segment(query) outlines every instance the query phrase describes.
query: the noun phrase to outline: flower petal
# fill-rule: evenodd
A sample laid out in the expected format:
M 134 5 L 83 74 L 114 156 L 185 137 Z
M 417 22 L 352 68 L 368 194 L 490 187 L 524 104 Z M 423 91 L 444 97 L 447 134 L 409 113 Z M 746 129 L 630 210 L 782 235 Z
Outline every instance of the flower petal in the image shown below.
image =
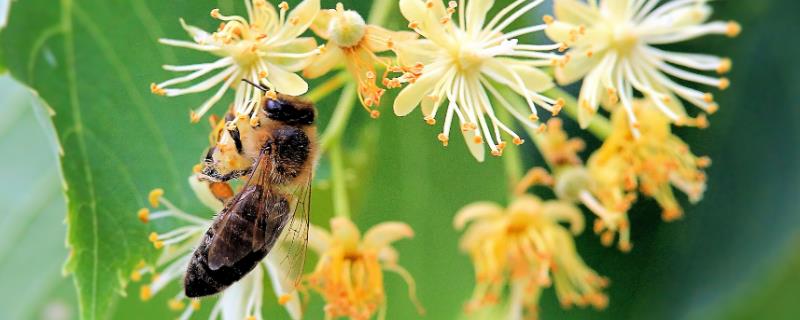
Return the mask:
M 554 5 L 554 12 L 558 20 L 560 20 L 575 25 L 579 25 L 583 24 L 588 26 L 593 25 L 595 21 L 599 18 L 599 12 L 592 8 L 582 1 L 576 0 L 555 0 Z
M 308 241 L 308 245 L 311 249 L 320 254 L 327 252 L 329 248 L 332 240 L 331 235 L 328 231 L 315 225 L 310 225 L 309 228 Z
M 364 45 L 367 49 L 373 52 L 383 52 L 391 49 L 388 44 L 390 39 L 395 47 L 399 43 L 416 39 L 418 35 L 414 32 L 402 31 L 391 31 L 379 26 L 371 25 L 367 25 L 365 28 Z
M 310 64 L 303 70 L 303 76 L 306 78 L 313 79 L 322 76 L 338 65 L 342 63 L 345 57 L 342 51 L 339 47 L 331 45 L 332 46 L 327 46 L 323 53 L 314 58 Z
M 596 67 L 600 60 L 601 53 L 594 53 L 590 58 L 586 50 L 570 50 L 570 51 L 571 59 L 563 66 L 557 66 L 554 73 L 556 79 L 560 85 L 566 85 L 577 81 L 585 77 L 587 73 L 591 71 L 595 67 Z
M 320 10 L 320 0 L 305 0 L 293 9 L 286 19 L 286 23 L 281 31 L 281 35 L 287 39 L 295 38 L 301 35 L 309 27 Z
M 303 270 L 288 270 L 292 267 L 297 267 L 283 262 L 288 252 L 280 245 L 275 246 L 267 257 L 265 263 L 275 296 L 280 298 L 285 296 L 289 296 L 289 301 L 285 302 L 284 306 L 292 319 L 301 319 L 303 314 L 300 298 L 298 292 L 295 288 L 295 284 L 297 272 L 303 272 Z M 263 283 L 259 283 L 255 285 L 263 285 Z
M 400 239 L 413 237 L 414 233 L 410 226 L 401 222 L 383 222 L 371 228 L 365 233 L 363 243 L 367 246 L 377 249 L 383 248 Z
M 317 44 L 315 39 L 311 37 L 303 37 L 294 39 L 280 46 L 268 49 L 276 53 L 289 54 L 307 54 L 317 49 Z M 296 58 L 281 57 L 277 58 L 273 57 L 268 60 L 270 63 L 282 66 L 286 70 L 292 72 L 296 72 L 301 70 L 310 64 L 318 55 L 314 54 L 312 55 Z
M 333 9 L 326 9 L 320 11 L 313 21 L 310 27 L 315 34 L 324 39 L 329 39 L 330 35 L 329 30 L 330 22 L 332 18 L 337 11 Z
M 517 60 L 505 58 L 492 59 L 484 63 L 483 71 L 493 79 L 512 88 L 521 95 L 527 95 L 520 86 L 520 81 L 530 93 L 541 92 L 552 88 L 554 84 L 550 76 L 535 67 L 519 63 Z
M 401 12 L 406 19 L 411 23 L 415 23 L 418 31 L 427 38 L 440 44 L 446 44 L 452 41 L 452 39 L 445 30 L 440 20 L 447 15 L 443 2 L 438 0 L 427 2 L 420 0 L 400 0 L 399 4 Z M 429 9 L 427 3 L 433 4 Z
M 277 92 L 293 96 L 300 96 L 308 91 L 308 84 L 301 77 L 278 66 L 272 64 L 268 64 L 268 80 L 276 88 L 272 88 Z
M 543 205 L 542 212 L 546 215 L 560 222 L 569 222 L 571 232 L 576 235 L 581 233 L 584 228 L 584 217 L 581 211 L 573 204 L 559 201 L 548 201 Z
M 476 143 L 475 140 L 478 135 L 475 130 L 471 130 L 465 131 L 462 130 L 463 135 L 467 146 L 470 152 L 475 159 L 479 162 L 483 162 L 485 159 L 485 148 L 484 143 Z
M 500 217 L 503 215 L 504 209 L 498 204 L 491 202 L 475 202 L 461 209 L 455 216 L 453 221 L 453 225 L 456 230 L 461 230 L 470 222 L 474 220 L 480 220 Z
M 358 245 L 360 238 L 360 233 L 358 229 L 353 222 L 346 218 L 342 217 L 333 217 L 330 223 L 333 235 L 333 241 L 339 242 L 346 247 L 354 247 Z
M 437 68 L 432 71 L 428 72 L 423 71 L 423 75 L 413 83 L 409 85 L 399 93 L 394 102 L 393 108 L 396 115 L 401 116 L 406 116 L 418 106 L 422 98 L 432 91 L 436 83 L 441 80 L 442 74 L 441 69 Z

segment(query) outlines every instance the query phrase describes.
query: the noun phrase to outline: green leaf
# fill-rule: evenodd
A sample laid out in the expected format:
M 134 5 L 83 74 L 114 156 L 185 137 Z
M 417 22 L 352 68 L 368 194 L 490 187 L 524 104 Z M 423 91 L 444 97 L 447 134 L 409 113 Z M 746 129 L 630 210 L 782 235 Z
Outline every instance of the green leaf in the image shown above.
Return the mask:
M 4 150 L 17 150 L 0 156 L 0 174 L 7 183 L 0 185 L 0 203 L 7 204 L 0 219 L 0 284 L 0 319 L 30 319 L 47 317 L 46 312 L 59 311 L 66 315 L 77 315 L 75 297 L 69 281 L 61 273 L 61 265 L 68 252 L 62 243 L 66 230 L 63 220 L 66 208 L 58 172 L 56 150 L 41 125 L 50 125 L 45 119 L 37 119 L 31 95 L 27 90 L 7 76 L 1 76 L 0 81 L 0 135 L 0 147 Z M 64 293 L 63 287 L 70 288 Z
M 197 208 L 185 180 L 206 144 L 207 125 L 189 125 L 188 108 L 199 104 L 200 97 L 169 99 L 149 94 L 148 83 L 168 77 L 160 68 L 161 64 L 192 59 L 157 44 L 156 39 L 164 36 L 185 37 L 178 24 L 178 17 L 185 16 L 208 29 L 213 22 L 208 16 L 209 8 L 186 1 L 181 2 L 105 1 L 100 0 L 70 1 L 33 0 L 13 3 L 8 25 L 0 37 L 0 45 L 12 75 L 35 90 L 55 114 L 52 119 L 63 151 L 61 162 L 68 202 L 68 224 L 67 243 L 71 251 L 66 270 L 73 274 L 78 294 L 81 317 L 85 319 L 104 318 L 126 285 L 127 277 L 138 260 L 154 258 L 156 252 L 146 240 L 149 229 L 136 219 L 135 211 L 146 204 L 145 198 L 149 190 L 163 186 L 169 198 L 187 209 Z

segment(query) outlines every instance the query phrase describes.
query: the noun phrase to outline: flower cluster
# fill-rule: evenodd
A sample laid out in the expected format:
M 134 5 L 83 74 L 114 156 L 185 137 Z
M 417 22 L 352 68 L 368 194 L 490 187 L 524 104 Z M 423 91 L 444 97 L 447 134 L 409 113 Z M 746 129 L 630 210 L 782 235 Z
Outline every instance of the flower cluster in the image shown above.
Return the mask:
M 731 70 L 732 60 L 717 55 L 679 52 L 663 47 L 709 35 L 737 36 L 742 28 L 734 21 L 711 21 L 712 9 L 708 0 L 553 0 L 553 13 L 531 24 L 528 18 L 545 0 L 511 0 L 499 7 L 491 0 L 377 0 L 374 5 L 378 13 L 368 19 L 339 3 L 332 9 L 322 9 L 319 0 L 304 0 L 291 10 L 286 1 L 274 6 L 265 0 L 245 0 L 246 17 L 211 11 L 211 17 L 221 22 L 212 33 L 179 21 L 192 41 L 160 39 L 162 44 L 206 52 L 217 57 L 213 62 L 163 66 L 166 70 L 185 74 L 150 86 L 153 93 L 170 97 L 212 90 L 212 95 L 189 115 L 196 123 L 233 88 L 232 108 L 224 121 L 211 114 L 213 144 L 220 134 L 252 135 L 252 130 L 233 130 L 239 126 L 258 127 L 259 105 L 267 98 L 304 95 L 310 90 L 306 79 L 326 79 L 308 96 L 316 101 L 350 81 L 355 91 L 343 95 L 321 139 L 323 152 L 331 150 L 333 187 L 343 188 L 341 136 L 353 105 L 359 103 L 373 119 L 378 117 L 391 89 L 397 96 L 389 102 L 396 116 L 407 116 L 420 107 L 421 119 L 433 127 L 441 122 L 436 139 L 448 147 L 454 125 L 461 133 L 471 154 L 479 163 L 491 156 L 518 156 L 518 152 L 504 152 L 510 143 L 521 146 L 527 139 L 533 141 L 548 167 L 533 167 L 521 178 L 520 161 L 505 161 L 512 182 L 511 203 L 505 208 L 489 201 L 470 204 L 455 215 L 454 228 L 464 231 L 459 246 L 471 258 L 475 271 L 476 288 L 465 309 L 469 313 L 486 306 L 507 305 L 509 318 L 535 318 L 542 291 L 552 286 L 561 304 L 605 308 L 609 299 L 603 292 L 609 281 L 592 270 L 579 255 L 572 238 L 584 230 L 583 206 L 595 216 L 593 227 L 602 244 L 628 251 L 632 249 L 629 211 L 639 197 L 652 198 L 660 205 L 665 222 L 682 217 L 683 210 L 673 191 L 677 188 L 693 202 L 700 201 L 707 186 L 704 170 L 712 160 L 694 155 L 687 144 L 672 132 L 672 126 L 708 127 L 708 116 L 719 108 L 712 93 L 697 87 L 728 88 L 731 82 L 722 75 Z M 368 319 L 386 314 L 385 272 L 397 273 L 407 283 L 412 301 L 417 305 L 414 279 L 400 264 L 392 242 L 414 236 L 411 226 L 400 222 L 383 222 L 362 235 L 341 207 L 327 230 L 311 224 L 308 245 L 319 257 L 316 267 L 298 283 L 287 283 L 291 270 L 278 262 L 282 253 L 270 253 L 257 268 L 224 292 L 212 311 L 212 318 L 261 318 L 265 275 L 292 318 L 302 317 L 299 293 L 318 293 L 324 300 L 326 318 Z M 141 209 L 137 215 L 142 222 L 171 218 L 179 227 L 167 232 L 150 234 L 149 241 L 163 253 L 155 263 L 139 265 L 130 278 L 137 281 L 151 273 L 150 282 L 141 287 L 141 298 L 147 299 L 163 290 L 170 282 L 181 280 L 194 248 L 211 221 L 181 211 L 164 198 L 162 189 L 150 193 L 151 209 Z M 202 182 L 195 177 L 189 179 L 201 202 L 217 212 L 236 191 L 229 184 Z M 588 150 L 583 140 L 566 133 L 571 124 L 556 117 L 563 111 L 603 142 L 597 150 Z M 179 292 L 168 304 L 186 319 L 199 307 L 199 300 L 188 300 Z M 389 30 L 383 26 L 390 8 L 409 30 Z M 544 201 L 528 192 L 535 185 L 551 188 L 556 199 Z M 576 100 L 555 86 L 581 83 Z M 346 190 L 334 190 L 334 202 L 347 200 Z M 542 44 L 529 41 L 539 32 L 551 39 Z M 686 103 L 700 108 L 686 111 Z M 244 171 L 250 163 L 238 163 Z
M 583 215 L 577 207 L 562 201 L 542 201 L 534 196 L 526 195 L 518 198 L 506 209 L 494 203 L 474 203 L 464 208 L 455 216 L 454 225 L 459 230 L 469 224 L 460 241 L 460 248 L 469 254 L 475 266 L 476 288 L 472 299 L 467 306 L 467 312 L 486 305 L 498 303 L 508 286 L 510 293 L 510 313 L 508 319 L 521 319 L 524 312 L 528 318 L 535 318 L 542 289 L 554 283 L 557 296 L 562 305 L 566 307 L 574 305 L 582 306 L 591 305 L 597 308 L 604 308 L 609 300 L 601 291 L 609 282 L 604 278 L 599 276 L 587 266 L 576 252 L 572 237 L 580 233 L 584 226 Z M 560 222 L 569 223 L 570 229 L 565 228 Z

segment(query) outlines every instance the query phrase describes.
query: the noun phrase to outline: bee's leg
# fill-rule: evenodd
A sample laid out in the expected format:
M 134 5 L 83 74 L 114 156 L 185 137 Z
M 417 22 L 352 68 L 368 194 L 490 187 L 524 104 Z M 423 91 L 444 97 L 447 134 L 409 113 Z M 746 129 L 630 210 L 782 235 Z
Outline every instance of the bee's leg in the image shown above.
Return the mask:
M 271 145 L 273 149 L 271 153 L 273 158 L 275 174 L 274 180 L 283 183 L 290 181 L 299 176 L 308 165 L 311 150 L 311 141 L 304 131 L 296 127 L 288 126 L 283 126 L 274 131 Z

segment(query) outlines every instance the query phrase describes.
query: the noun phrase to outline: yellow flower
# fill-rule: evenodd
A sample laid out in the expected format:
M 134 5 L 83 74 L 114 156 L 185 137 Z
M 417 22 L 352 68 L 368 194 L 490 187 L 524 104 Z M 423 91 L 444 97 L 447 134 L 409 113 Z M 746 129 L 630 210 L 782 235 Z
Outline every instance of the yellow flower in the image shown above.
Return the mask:
M 575 250 L 573 236 L 582 232 L 584 225 L 583 216 L 579 209 L 568 203 L 557 201 L 543 202 L 534 196 L 524 195 L 515 200 L 507 209 L 493 203 L 481 202 L 472 204 L 464 208 L 455 216 L 454 227 L 460 231 L 470 222 L 460 241 L 460 248 L 469 254 L 474 264 L 477 284 L 472 298 L 467 307 L 468 312 L 481 307 L 498 303 L 508 286 L 510 305 L 509 319 L 519 319 L 525 315 L 535 319 L 538 302 L 542 290 L 554 283 L 557 296 L 563 307 L 592 305 L 597 308 L 604 308 L 609 301 L 602 291 L 608 281 L 597 274 L 585 264 Z M 561 223 L 566 222 L 571 225 L 568 231 Z
M 568 84 L 584 78 L 579 100 L 579 122 L 583 128 L 588 126 L 600 103 L 614 107 L 619 100 L 627 111 L 634 134 L 638 135 L 636 128 L 638 122 L 633 111 L 633 98 L 636 90 L 652 102 L 651 106 L 660 110 L 675 123 L 683 125 L 702 125 L 688 116 L 679 97 L 709 113 L 715 112 L 718 108 L 711 93 L 702 92 L 680 83 L 682 81 L 716 87 L 723 90 L 729 86 L 729 79 L 704 75 L 708 70 L 723 74 L 731 69 L 731 60 L 712 55 L 675 52 L 657 48 L 656 46 L 681 42 L 712 34 L 722 34 L 734 37 L 740 32 L 740 26 L 734 22 L 707 22 L 712 12 L 707 0 L 674 0 L 670 1 L 618 0 L 592 0 L 585 2 L 578 0 L 555 0 L 554 9 L 557 20 L 547 16 L 548 25 L 547 34 L 552 40 L 565 42 L 570 48 L 567 54 L 570 62 L 556 68 L 556 79 L 562 84 Z
M 318 227 L 312 225 L 309 234 L 309 246 L 319 254 L 320 258 L 315 270 L 307 278 L 311 288 L 321 294 L 326 301 L 325 312 L 329 318 L 348 317 L 355 319 L 369 319 L 380 309 L 384 311 L 386 306 L 383 278 L 383 271 L 392 271 L 401 276 L 409 286 L 409 294 L 413 302 L 418 305 L 419 311 L 423 312 L 416 301 L 414 280 L 406 270 L 397 264 L 398 252 L 390 245 L 396 240 L 413 237 L 413 231 L 408 225 L 398 222 L 385 222 L 370 228 L 362 238 L 356 226 L 348 218 L 338 217 L 331 219 L 332 234 Z
M 378 118 L 379 112 L 372 108 L 380 106 L 380 100 L 385 90 L 377 85 L 376 65 L 383 65 L 388 72 L 390 65 L 389 59 L 377 56 L 376 53 L 390 50 L 396 42 L 415 38 L 416 34 L 409 32 L 393 32 L 376 25 L 367 24 L 357 12 L 352 10 L 345 10 L 342 4 L 338 3 L 335 9 L 321 11 L 310 28 L 317 34 L 328 41 L 324 51 L 302 72 L 306 78 L 314 78 L 322 76 L 343 62 L 358 84 L 358 95 L 361 102 L 373 118 Z M 386 74 L 382 78 L 382 83 L 389 84 Z
M 508 26 L 542 2 L 519 0 L 502 9 L 490 20 L 487 16 L 494 2 L 489 0 L 460 1 L 461 5 L 451 0 L 446 7 L 441 0 L 400 0 L 399 4 L 402 13 L 409 22 L 409 26 L 425 38 L 405 42 L 394 47 L 401 65 L 422 66 L 421 75 L 409 75 L 407 81 L 412 82 L 401 91 L 394 102 L 394 112 L 400 116 L 406 116 L 420 104 L 425 120 L 430 124 L 435 124 L 442 104 L 446 105 L 443 128 L 438 138 L 445 146 L 449 141 L 451 127 L 456 116 L 471 153 L 479 162 L 485 159 L 485 142 L 491 150 L 492 155 L 499 156 L 506 144 L 504 136 L 516 144 L 522 143 L 522 139 L 506 124 L 499 119 L 490 98 L 492 98 L 514 117 L 527 126 L 538 127 L 537 107 L 543 108 L 556 115 L 563 106 L 563 101 L 548 98 L 538 93 L 553 87 L 552 78 L 537 68 L 559 62 L 560 56 L 547 52 L 559 48 L 562 44 L 540 45 L 519 44 L 517 37 L 544 30 L 546 25 L 535 25 L 505 32 Z M 501 96 L 498 86 L 506 87 L 526 99 L 527 106 L 514 106 Z M 458 17 L 453 17 L 458 10 Z
M 182 211 L 166 198 L 162 189 L 155 189 L 148 195 L 148 200 L 154 212 L 147 208 L 137 211 L 137 216 L 144 223 L 165 219 L 180 223 L 178 227 L 163 233 L 150 233 L 149 240 L 162 252 L 154 265 L 148 265 L 143 260 L 129 277 L 134 281 L 141 281 L 145 275 L 151 274 L 150 281 L 140 287 L 140 299 L 148 300 L 175 282 L 182 284 L 187 267 L 195 248 L 212 222 L 210 218 L 202 218 Z M 215 304 L 210 319 L 218 319 L 221 314 L 224 319 L 262 319 L 261 309 L 263 302 L 265 275 L 269 276 L 275 295 L 279 297 L 279 303 L 284 306 L 292 319 L 301 319 L 302 313 L 298 292 L 295 287 L 286 264 L 281 261 L 287 253 L 281 246 L 276 246 L 258 267 L 223 292 L 220 298 Z M 195 176 L 190 176 L 189 182 L 199 201 L 215 212 L 219 212 L 223 206 L 223 200 L 233 197 L 232 187 L 225 183 L 210 183 L 201 181 Z M 168 301 L 169 309 L 182 312 L 179 319 L 184 320 L 189 319 L 200 306 L 200 300 L 191 298 L 188 302 L 182 289 Z
M 673 186 L 687 194 L 691 202 L 696 202 L 701 199 L 706 187 L 706 176 L 702 169 L 710 165 L 710 158 L 693 155 L 687 144 L 671 133 L 669 119 L 652 106 L 652 102 L 643 100 L 634 100 L 633 109 L 640 122 L 641 137 L 635 140 L 629 126 L 629 119 L 624 111 L 616 110 L 612 115 L 613 131 L 600 148 L 590 157 L 587 166 L 593 184 L 592 191 L 597 200 L 592 199 L 587 193 L 584 203 L 601 218 L 595 224 L 595 231 L 603 234 L 603 242 L 608 245 L 613 241 L 613 231 L 620 230 L 627 233 L 627 211 L 636 198 L 637 192 L 655 199 L 663 209 L 662 218 L 668 222 L 682 216 L 682 210 L 673 193 Z M 620 237 L 620 247 L 630 249 L 626 233 Z
M 244 0 L 249 18 L 222 15 L 217 8 L 211 11 L 211 17 L 222 21 L 218 30 L 211 33 L 187 24 L 181 19 L 181 24 L 186 32 L 192 37 L 193 42 L 169 39 L 158 39 L 162 44 L 196 50 L 210 53 L 221 58 L 213 62 L 178 66 L 165 65 L 164 69 L 172 72 L 192 72 L 157 84 L 151 84 L 151 91 L 158 95 L 175 96 L 206 91 L 222 83 L 214 94 L 199 107 L 191 112 L 191 121 L 196 122 L 216 103 L 221 99 L 227 88 L 235 88 L 234 110 L 239 114 L 251 114 L 254 107 L 260 100 L 264 92 L 242 81 L 247 80 L 253 83 L 261 84 L 275 91 L 294 96 L 304 94 L 308 89 L 307 83 L 295 73 L 306 67 L 313 57 L 319 54 L 315 39 L 308 37 L 299 37 L 310 25 L 320 9 L 319 0 L 304 0 L 291 13 L 285 1 L 281 3 L 278 10 L 264 0 Z M 205 76 L 205 80 L 184 88 L 171 88 L 176 85 L 190 82 Z

